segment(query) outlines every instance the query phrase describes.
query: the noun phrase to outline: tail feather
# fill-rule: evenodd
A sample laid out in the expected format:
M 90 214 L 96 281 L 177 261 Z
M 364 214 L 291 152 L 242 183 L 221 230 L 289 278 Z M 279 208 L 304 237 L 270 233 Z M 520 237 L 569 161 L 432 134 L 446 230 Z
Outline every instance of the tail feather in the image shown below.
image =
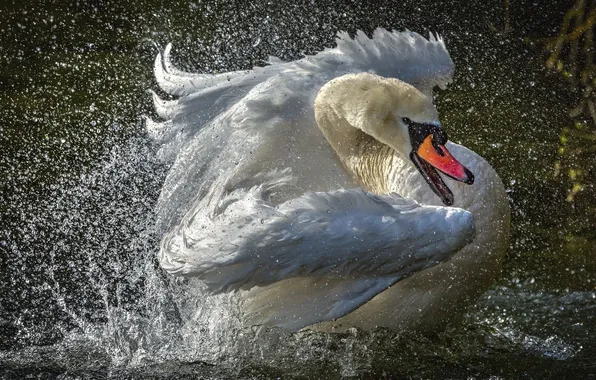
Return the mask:
M 164 92 L 174 96 L 185 96 L 216 85 L 220 83 L 229 81 L 235 78 L 246 75 L 249 71 L 244 70 L 217 74 L 202 74 L 185 72 L 175 68 L 171 61 L 171 53 L 172 45 L 170 42 L 163 52 L 157 54 L 154 64 L 154 73 L 159 86 Z
M 178 100 L 164 100 L 159 97 L 153 90 L 148 90 L 151 95 L 152 95 L 152 99 L 154 104 L 154 108 L 159 117 L 165 120 L 170 120 L 177 114 L 178 114 L 181 108 L 179 104 Z

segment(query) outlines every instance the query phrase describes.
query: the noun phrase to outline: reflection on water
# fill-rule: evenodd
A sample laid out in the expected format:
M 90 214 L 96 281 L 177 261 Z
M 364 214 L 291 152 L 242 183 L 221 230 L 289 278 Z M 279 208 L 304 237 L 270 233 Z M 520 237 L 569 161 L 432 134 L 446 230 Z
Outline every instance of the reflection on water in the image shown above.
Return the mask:
M 563 82 L 545 73 L 538 48 L 516 37 L 548 35 L 562 19 L 566 7 L 547 13 L 527 8 L 511 13 L 512 33 L 508 38 L 491 31 L 501 25 L 500 10 L 489 5 L 426 2 L 367 9 L 350 4 L 333 5 L 322 2 L 241 6 L 181 1 L 165 5 L 147 1 L 134 1 L 128 4 L 63 4 L 57 7 L 13 5 L 1 10 L 0 129 L 0 190 L 0 374 L 7 379 L 28 375 L 46 378 L 114 377 L 161 378 L 202 376 L 260 378 L 282 376 L 339 378 L 352 376 L 441 378 L 498 377 L 588 376 L 596 374 L 596 312 L 593 200 L 578 192 L 574 204 L 565 201 L 569 185 L 552 175 L 563 126 L 573 125 L 565 111 L 575 103 Z M 193 281 L 174 281 L 160 271 L 154 257 L 160 240 L 153 232 L 152 211 L 167 169 L 145 135 L 141 115 L 153 116 L 146 90 L 154 87 L 151 69 L 155 51 L 149 39 L 162 44 L 173 40 L 179 49 L 180 66 L 199 71 L 224 71 L 251 67 L 270 54 L 290 60 L 330 45 L 336 30 L 371 30 L 377 26 L 443 32 L 458 69 L 454 84 L 438 97 L 438 107 L 451 136 L 488 158 L 506 183 L 512 203 L 514 235 L 502 278 L 481 299 L 461 325 L 436 336 L 397 335 L 385 330 L 330 335 L 306 332 L 292 334 L 259 328 L 235 330 L 233 313 L 214 315 L 208 303 L 192 297 Z M 473 7 L 475 18 L 461 17 L 466 7 Z M 210 302 L 230 302 L 223 296 Z

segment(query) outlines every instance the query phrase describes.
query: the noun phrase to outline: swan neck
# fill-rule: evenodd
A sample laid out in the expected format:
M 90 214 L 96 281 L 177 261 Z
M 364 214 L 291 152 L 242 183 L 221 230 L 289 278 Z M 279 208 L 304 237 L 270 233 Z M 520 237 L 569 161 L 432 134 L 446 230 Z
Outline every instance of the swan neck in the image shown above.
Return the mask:
M 388 180 L 389 174 L 392 170 L 393 157 L 396 153 L 393 149 L 371 138 L 372 141 L 362 144 L 357 151 L 346 159 L 345 166 L 359 182 L 365 190 L 378 194 L 386 194 L 390 192 Z
M 320 128 L 339 159 L 342 165 L 351 176 L 360 184 L 362 188 L 368 191 L 379 194 L 385 194 L 389 192 L 389 186 L 388 182 L 389 174 L 392 170 L 393 158 L 396 153 L 394 149 L 380 142 L 373 137 L 363 132 L 347 123 L 337 119 L 335 123 L 318 123 Z
M 394 127 L 395 122 L 392 111 L 394 97 L 388 95 L 389 89 L 396 84 L 387 85 L 379 77 L 367 74 L 345 76 L 328 82 L 319 92 L 315 100 L 315 117 L 319 128 L 337 155 L 344 167 L 363 188 L 369 191 L 377 193 L 388 193 L 387 179 L 391 170 L 393 156 L 396 152 L 393 147 L 387 145 L 387 141 L 403 141 L 402 131 Z M 378 135 L 377 131 L 389 131 L 382 135 Z

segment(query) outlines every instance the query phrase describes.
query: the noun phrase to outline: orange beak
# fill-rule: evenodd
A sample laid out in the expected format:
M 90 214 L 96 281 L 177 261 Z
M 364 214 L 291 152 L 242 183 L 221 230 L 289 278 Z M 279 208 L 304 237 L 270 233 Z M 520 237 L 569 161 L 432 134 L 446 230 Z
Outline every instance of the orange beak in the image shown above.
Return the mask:
M 439 144 L 433 141 L 433 134 L 429 134 L 423 141 L 416 152 L 418 156 L 438 170 L 455 180 L 468 184 L 472 184 L 474 180 L 473 174 L 465 167 L 454 158 L 444 145 Z
M 409 131 L 412 144 L 412 150 L 410 154 L 410 158 L 431 189 L 441 200 L 447 206 L 453 205 L 454 201 L 454 195 L 438 173 L 438 170 L 453 179 L 467 184 L 471 184 L 475 181 L 472 172 L 465 167 L 454 158 L 445 146 L 448 140 L 447 134 L 438 123 L 417 123 L 404 117 L 403 122 L 407 124 Z

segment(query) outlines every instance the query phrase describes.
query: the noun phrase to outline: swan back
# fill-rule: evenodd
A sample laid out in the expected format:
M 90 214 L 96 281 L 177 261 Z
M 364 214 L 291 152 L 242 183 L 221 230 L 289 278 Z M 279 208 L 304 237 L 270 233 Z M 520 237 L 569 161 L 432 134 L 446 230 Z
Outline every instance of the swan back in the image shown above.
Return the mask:
M 154 138 L 161 143 L 160 154 L 164 159 L 173 162 L 158 202 L 159 229 L 165 232 L 178 223 L 186 212 L 192 208 L 195 200 L 205 196 L 209 187 L 219 177 L 236 171 L 240 157 L 247 167 L 251 166 L 250 161 L 266 155 L 263 149 L 272 134 L 285 135 L 287 141 L 298 135 L 302 138 L 320 142 L 321 133 L 315 129 L 314 102 L 317 92 L 329 80 L 348 73 L 369 72 L 400 79 L 428 92 L 434 86 L 444 86 L 452 78 L 453 64 L 442 39 L 431 35 L 429 40 L 414 32 L 391 32 L 379 27 L 370 39 L 360 31 L 353 39 L 346 33 L 338 33 L 337 46 L 293 62 L 282 62 L 276 59 L 270 60 L 269 65 L 248 70 L 214 75 L 186 73 L 174 68 L 170 61 L 171 46 L 156 57 L 154 71 L 159 85 L 163 91 L 178 98 L 166 101 L 153 94 L 157 114 L 164 120 L 160 122 L 147 121 L 147 128 Z M 353 184 L 346 177 L 336 180 L 338 185 L 352 188 Z M 333 157 L 333 152 L 328 152 L 322 147 L 315 153 L 328 159 Z M 230 183 L 242 181 L 238 176 L 229 176 Z M 235 153 L 222 157 L 223 151 Z M 314 189 L 304 187 L 303 192 Z M 272 171 L 276 167 L 264 168 Z

